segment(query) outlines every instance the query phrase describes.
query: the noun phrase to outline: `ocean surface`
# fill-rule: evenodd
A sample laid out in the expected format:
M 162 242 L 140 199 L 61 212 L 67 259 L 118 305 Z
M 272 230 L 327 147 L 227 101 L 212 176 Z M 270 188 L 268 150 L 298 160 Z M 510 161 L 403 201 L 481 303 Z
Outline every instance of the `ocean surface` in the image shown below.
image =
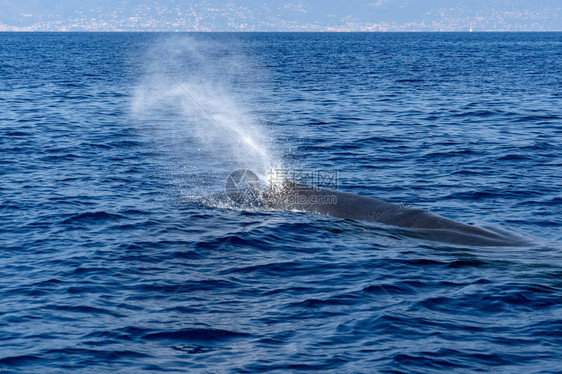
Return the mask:
M 0 373 L 137 373 L 141 372 L 194 373 L 384 373 L 493 372 L 562 373 L 562 33 L 251 33 L 247 34 L 41 33 L 0 33 Z M 425 209 L 464 223 L 501 227 L 525 236 L 534 244 L 524 247 L 474 247 L 430 241 L 383 224 L 341 219 L 308 213 L 239 206 L 224 193 L 225 179 L 236 169 L 249 169 L 265 180 L 276 172 L 321 185 L 329 179 L 332 188 Z

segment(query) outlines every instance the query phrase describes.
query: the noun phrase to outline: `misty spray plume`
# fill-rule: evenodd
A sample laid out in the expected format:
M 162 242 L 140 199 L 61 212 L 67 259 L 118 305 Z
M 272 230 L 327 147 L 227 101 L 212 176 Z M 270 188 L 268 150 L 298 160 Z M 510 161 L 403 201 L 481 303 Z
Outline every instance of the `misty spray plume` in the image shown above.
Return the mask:
M 202 187 L 206 190 L 221 187 L 225 177 L 233 170 L 243 168 L 253 170 L 264 181 L 268 172 L 277 165 L 270 148 L 271 142 L 264 134 L 257 119 L 250 113 L 252 96 L 259 92 L 259 81 L 265 74 L 252 66 L 247 59 L 227 44 L 205 38 L 198 40 L 184 36 L 158 41 L 147 55 L 145 70 L 136 88 L 131 106 L 134 117 L 150 131 L 150 137 L 160 152 L 168 154 L 169 169 L 183 189 L 189 188 L 188 194 L 199 194 Z

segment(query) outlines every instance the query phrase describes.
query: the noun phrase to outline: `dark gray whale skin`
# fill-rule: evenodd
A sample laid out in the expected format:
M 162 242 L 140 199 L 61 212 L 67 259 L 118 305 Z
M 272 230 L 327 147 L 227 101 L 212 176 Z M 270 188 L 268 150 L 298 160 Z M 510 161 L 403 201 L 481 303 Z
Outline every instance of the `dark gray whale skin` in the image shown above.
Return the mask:
M 526 239 L 514 233 L 496 228 L 483 228 L 454 221 L 421 209 L 410 208 L 390 203 L 377 199 L 359 195 L 332 190 L 322 189 L 287 181 L 283 183 L 281 187 L 267 191 L 263 194 L 265 206 L 270 209 L 310 212 L 336 217 L 357 220 L 374 221 L 389 225 L 411 229 L 414 236 L 425 239 L 461 245 L 484 246 L 526 246 L 531 245 Z

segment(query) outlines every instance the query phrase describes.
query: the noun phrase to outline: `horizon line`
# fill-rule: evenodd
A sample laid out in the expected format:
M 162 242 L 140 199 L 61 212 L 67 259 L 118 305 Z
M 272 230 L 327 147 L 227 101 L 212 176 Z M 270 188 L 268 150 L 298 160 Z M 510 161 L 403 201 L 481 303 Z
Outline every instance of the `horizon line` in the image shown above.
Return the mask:
M 374 31 L 354 30 L 271 30 L 267 31 L 261 30 L 248 31 L 232 30 L 216 30 L 212 31 L 204 30 L 0 30 L 0 33 L 237 33 L 241 34 L 262 33 L 343 33 L 341 34 L 350 33 L 557 33 L 562 32 L 562 30 L 474 30 L 378 30 Z

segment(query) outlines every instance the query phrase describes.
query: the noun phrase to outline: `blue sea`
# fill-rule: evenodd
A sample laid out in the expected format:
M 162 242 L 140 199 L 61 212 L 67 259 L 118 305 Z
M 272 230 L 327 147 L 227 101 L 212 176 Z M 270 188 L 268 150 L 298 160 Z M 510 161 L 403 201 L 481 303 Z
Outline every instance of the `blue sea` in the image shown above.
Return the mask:
M 0 33 L 0 373 L 263 373 L 436 373 L 443 372 L 550 373 L 562 371 L 562 33 Z M 430 241 L 391 226 L 308 213 L 239 206 L 224 194 L 225 179 L 236 169 L 249 169 L 265 181 L 275 170 L 320 183 L 329 178 L 332 188 L 430 211 L 461 222 L 510 230 L 526 237 L 533 244 L 522 247 L 479 247 Z

